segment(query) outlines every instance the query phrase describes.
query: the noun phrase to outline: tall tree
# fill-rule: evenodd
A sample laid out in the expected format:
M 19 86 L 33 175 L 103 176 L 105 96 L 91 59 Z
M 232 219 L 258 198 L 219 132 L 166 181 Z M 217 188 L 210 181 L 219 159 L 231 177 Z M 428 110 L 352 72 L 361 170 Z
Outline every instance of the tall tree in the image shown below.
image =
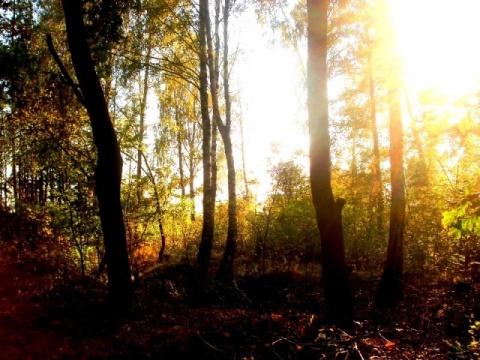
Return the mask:
M 403 287 L 402 282 L 404 259 L 404 237 L 406 201 L 405 196 L 403 153 L 403 130 L 401 100 L 402 95 L 401 88 L 401 68 L 395 45 L 395 37 L 392 27 L 388 19 L 390 19 L 388 5 L 384 2 L 380 2 L 382 13 L 386 14 L 385 36 L 381 41 L 385 42 L 390 56 L 384 58 L 386 73 L 386 85 L 388 93 L 389 124 L 390 132 L 390 153 L 391 197 L 389 239 L 386 260 L 382 276 L 375 295 L 375 302 L 377 306 L 387 305 L 400 299 L 403 294 Z
M 203 142 L 202 154 L 203 172 L 203 220 L 201 240 L 197 257 L 197 267 L 198 277 L 203 280 L 206 278 L 210 265 L 214 231 L 214 202 L 212 180 L 212 150 L 211 146 L 212 142 L 212 127 L 209 110 L 208 81 L 208 63 L 206 33 L 206 25 L 208 14 L 208 0 L 201 0 L 199 10 L 199 34 L 198 32 L 199 46 L 200 74 L 199 73 L 200 87 L 200 103 L 202 120 Z
M 331 185 L 331 171 L 327 75 L 327 41 L 328 19 L 327 15 L 329 0 L 307 0 L 308 42 L 307 81 L 310 146 L 310 178 L 313 202 L 317 216 L 317 223 L 320 233 L 323 285 L 325 296 L 327 317 L 333 321 L 349 321 L 353 316 L 353 302 L 348 283 L 345 260 L 342 221 L 342 210 L 345 203 L 344 199 L 335 199 L 333 193 Z
M 89 115 L 95 144 L 97 149 L 98 161 L 95 174 L 96 195 L 98 199 L 100 216 L 104 238 L 108 280 L 108 300 L 115 310 L 123 311 L 129 309 L 133 295 L 133 291 L 126 242 L 126 238 L 120 196 L 122 169 L 122 160 L 115 130 L 112 123 L 103 91 L 97 74 L 95 70 L 95 64 L 89 48 L 87 31 L 83 18 L 84 12 L 82 0 L 62 0 L 64 12 L 70 53 L 81 93 L 80 98 Z
M 228 33 L 230 6 L 230 0 L 225 0 L 223 15 L 223 38 L 224 42 L 223 57 L 223 79 L 225 103 L 225 121 L 223 122 L 219 115 L 215 118 L 223 141 L 227 164 L 228 202 L 228 226 L 226 244 L 224 253 L 220 267 L 217 272 L 217 277 L 222 281 L 227 281 L 233 277 L 233 269 L 238 231 L 237 214 L 236 181 L 236 174 L 233 153 L 233 147 L 231 135 L 231 103 L 229 83 L 229 70 Z M 212 90 L 215 83 L 211 82 Z
M 383 225 L 383 218 L 384 206 L 382 177 L 380 163 L 381 163 L 379 145 L 377 121 L 377 109 L 376 111 L 377 104 L 375 86 L 375 81 L 373 71 L 372 48 L 373 48 L 369 34 L 370 29 L 367 25 L 365 33 L 365 42 L 367 50 L 367 68 L 368 86 L 370 115 L 373 146 L 373 160 L 372 167 L 374 179 L 373 178 L 374 183 L 372 192 L 373 198 L 373 202 L 376 202 L 376 209 L 377 213 L 376 220 L 377 231 L 382 233 Z
M 145 125 L 146 111 L 149 87 L 150 64 L 150 60 L 152 48 L 152 34 L 153 33 L 149 32 L 147 38 L 146 47 L 147 47 L 144 61 L 145 65 L 143 77 L 143 85 L 140 106 L 139 122 L 138 137 L 137 160 L 137 200 L 138 204 L 141 204 L 141 200 L 143 196 L 143 192 L 141 180 L 142 174 L 142 163 L 144 143 L 145 129 Z
M 400 84 L 398 83 L 388 89 L 388 99 L 390 130 L 391 201 L 390 216 L 389 239 L 387 251 L 387 256 L 381 280 L 376 292 L 375 301 L 377 305 L 386 305 L 400 299 L 403 294 L 403 287 L 402 282 L 404 257 L 403 252 L 405 217 L 405 209 L 406 205 L 404 179 L 403 166 L 403 130 L 401 106 L 401 93 Z M 393 72 L 398 73 L 394 68 Z

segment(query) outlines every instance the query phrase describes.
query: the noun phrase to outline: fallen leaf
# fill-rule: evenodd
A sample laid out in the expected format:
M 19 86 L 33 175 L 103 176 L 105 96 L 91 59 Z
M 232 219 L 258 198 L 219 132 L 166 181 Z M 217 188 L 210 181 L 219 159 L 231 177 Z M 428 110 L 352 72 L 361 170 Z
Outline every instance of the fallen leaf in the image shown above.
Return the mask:
M 394 342 L 390 342 L 390 341 L 385 344 L 385 348 L 388 350 L 390 350 L 396 347 L 396 343 Z

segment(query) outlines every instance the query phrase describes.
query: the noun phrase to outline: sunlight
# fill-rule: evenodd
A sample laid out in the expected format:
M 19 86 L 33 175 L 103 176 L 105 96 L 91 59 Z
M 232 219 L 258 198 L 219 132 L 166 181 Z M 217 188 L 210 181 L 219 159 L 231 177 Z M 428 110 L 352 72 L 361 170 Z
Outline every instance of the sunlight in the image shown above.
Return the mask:
M 265 29 L 254 21 L 256 14 L 248 14 L 249 21 L 242 20 L 234 27 L 238 38 L 239 48 L 249 49 L 241 54 L 241 59 L 236 65 L 238 84 L 241 100 L 242 116 L 244 121 L 246 160 L 247 171 L 258 181 L 258 200 L 263 201 L 270 186 L 269 166 L 282 160 L 291 159 L 296 151 L 308 152 L 308 137 L 305 130 L 305 114 L 302 113 L 304 104 L 301 91 L 302 85 L 299 80 L 298 59 L 292 49 L 275 44 L 271 44 L 264 35 Z
M 408 86 L 413 89 L 419 90 L 427 88 L 436 88 L 449 95 L 456 97 L 470 93 L 479 88 L 480 64 L 480 42 L 477 37 L 480 32 L 480 23 L 477 18 L 480 11 L 480 0 L 460 0 L 454 3 L 446 0 L 405 0 L 403 1 L 391 1 L 394 22 L 398 31 L 399 46 L 404 58 L 405 75 Z
M 241 56 L 236 69 L 244 123 L 247 171 L 260 182 L 260 193 L 269 189 L 268 165 L 283 160 L 293 157 L 296 151 L 301 150 L 308 153 L 308 138 L 305 127 L 306 115 L 304 94 L 301 93 L 302 86 L 297 54 L 287 46 L 271 45 L 264 35 L 266 30 L 254 21 L 255 15 L 249 13 L 250 21 L 243 19 L 234 27 L 239 48 L 247 49 Z M 447 103 L 453 106 L 455 100 L 462 96 L 473 93 L 480 88 L 480 42 L 476 39 L 480 31 L 480 22 L 476 20 L 480 12 L 480 0 L 460 0 L 454 4 L 446 0 L 405 0 L 403 1 L 391 1 L 393 21 L 397 31 L 398 43 L 404 67 L 404 79 L 413 105 L 417 106 L 419 93 L 426 89 L 435 89 L 448 97 Z M 451 122 L 458 122 L 459 115 L 448 119 Z M 336 90 L 334 85 L 330 90 L 333 99 Z M 404 121 L 407 125 L 410 120 L 406 114 Z M 308 161 L 304 166 L 308 170 Z M 331 86 L 336 82 L 330 81 Z

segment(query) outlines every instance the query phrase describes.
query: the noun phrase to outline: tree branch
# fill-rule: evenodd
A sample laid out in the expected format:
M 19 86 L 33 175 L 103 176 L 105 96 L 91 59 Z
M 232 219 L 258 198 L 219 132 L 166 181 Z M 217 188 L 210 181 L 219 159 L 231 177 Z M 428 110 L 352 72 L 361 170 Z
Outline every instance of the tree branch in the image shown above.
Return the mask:
M 62 75 L 69 86 L 71 86 L 75 94 L 82 105 L 85 106 L 84 98 L 78 87 L 80 87 L 73 80 L 64 65 L 62 61 L 58 55 L 54 47 L 51 34 L 46 34 L 46 40 L 48 48 L 58 66 L 60 70 Z

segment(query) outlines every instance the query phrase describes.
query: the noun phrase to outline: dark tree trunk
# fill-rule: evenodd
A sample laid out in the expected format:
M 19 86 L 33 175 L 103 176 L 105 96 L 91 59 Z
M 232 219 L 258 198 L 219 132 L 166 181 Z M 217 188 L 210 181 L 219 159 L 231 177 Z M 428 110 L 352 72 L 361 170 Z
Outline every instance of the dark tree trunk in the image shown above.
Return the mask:
M 405 207 L 406 205 L 404 183 L 403 162 L 403 129 L 401 109 L 401 94 L 398 70 L 396 67 L 389 73 L 396 74 L 391 82 L 392 86 L 388 91 L 388 100 L 390 124 L 390 154 L 391 176 L 391 202 L 390 217 L 389 240 L 387 252 L 387 257 L 381 279 L 375 295 L 375 305 L 380 306 L 389 305 L 402 298 L 403 294 L 403 287 L 402 282 L 404 257 L 403 253 L 405 214 Z
M 317 216 L 317 222 L 320 234 L 323 283 L 326 306 L 326 315 L 329 320 L 335 322 L 347 322 L 353 318 L 353 302 L 348 283 L 348 278 L 346 270 L 341 212 L 345 203 L 343 199 L 334 199 L 331 182 L 330 144 L 327 82 L 327 13 L 329 0 L 307 0 L 308 22 L 308 53 L 307 76 L 310 144 L 310 176 L 313 202 Z
M 83 98 L 83 102 L 89 114 L 95 144 L 97 149 L 98 161 L 95 174 L 96 190 L 99 206 L 99 211 L 104 238 L 108 280 L 108 300 L 116 311 L 129 310 L 133 296 L 133 290 L 126 242 L 126 238 L 120 196 L 122 169 L 122 160 L 119 146 L 114 128 L 110 118 L 103 91 L 98 77 L 95 71 L 95 65 L 92 59 L 87 41 L 86 29 L 83 20 L 82 0 L 62 0 L 65 17 L 70 53 Z
M 159 252 L 158 259 L 159 263 L 163 261 L 165 257 L 166 241 L 166 237 L 165 232 L 163 226 L 163 222 L 162 218 L 161 211 L 159 208 L 159 205 L 157 205 L 158 218 L 157 221 L 161 238 L 161 246 Z M 159 202 L 157 199 L 157 204 L 159 204 Z
M 210 266 L 212 248 L 214 231 L 214 208 L 212 186 L 212 172 L 211 152 L 212 128 L 208 106 L 208 85 L 207 62 L 207 52 L 205 28 L 206 28 L 206 18 L 205 7 L 202 3 L 206 2 L 208 11 L 208 0 L 201 0 L 201 4 L 199 14 L 199 33 L 200 83 L 200 96 L 202 120 L 203 142 L 202 154 L 203 170 L 203 217 L 202 232 L 197 259 L 197 275 L 200 280 L 205 280 Z

